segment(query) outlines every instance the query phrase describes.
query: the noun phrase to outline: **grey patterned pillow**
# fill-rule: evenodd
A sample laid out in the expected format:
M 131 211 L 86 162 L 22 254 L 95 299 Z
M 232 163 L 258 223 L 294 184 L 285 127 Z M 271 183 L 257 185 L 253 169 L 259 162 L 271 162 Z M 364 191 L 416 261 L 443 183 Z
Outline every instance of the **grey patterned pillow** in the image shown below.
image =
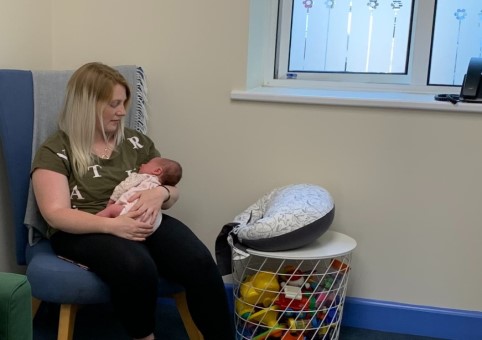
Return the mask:
M 287 250 L 301 247 L 315 240 L 329 228 L 334 218 L 334 202 L 329 192 L 320 186 L 308 184 L 295 184 L 276 189 L 265 195 L 239 215 L 235 217 L 234 222 L 239 224 L 233 230 L 241 243 L 254 249 L 269 251 Z

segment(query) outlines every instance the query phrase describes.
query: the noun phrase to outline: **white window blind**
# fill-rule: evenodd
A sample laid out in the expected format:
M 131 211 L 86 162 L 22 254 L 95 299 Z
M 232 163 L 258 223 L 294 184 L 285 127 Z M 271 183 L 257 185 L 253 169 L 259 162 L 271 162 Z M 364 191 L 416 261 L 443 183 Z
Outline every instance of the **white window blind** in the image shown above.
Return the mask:
M 410 26 L 412 14 L 412 6 L 411 1 L 381 1 L 339 0 L 321 1 L 306 0 L 293 2 L 293 7 L 290 52 L 289 72 L 301 72 L 306 71 L 319 72 L 406 73 L 408 56 Z

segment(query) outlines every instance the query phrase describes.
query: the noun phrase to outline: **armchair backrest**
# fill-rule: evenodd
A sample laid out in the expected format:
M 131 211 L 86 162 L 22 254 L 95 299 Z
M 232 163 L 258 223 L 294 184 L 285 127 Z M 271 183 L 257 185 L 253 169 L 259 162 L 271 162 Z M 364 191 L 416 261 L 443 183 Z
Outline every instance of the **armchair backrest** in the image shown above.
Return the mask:
M 48 108 L 57 115 L 62 101 L 66 84 L 70 75 L 74 71 L 43 71 L 39 72 L 23 70 L 0 70 L 0 143 L 3 151 L 8 185 L 8 191 L 13 212 L 16 246 L 16 258 L 18 264 L 23 265 L 27 263 L 26 250 L 29 243 L 29 231 L 24 222 L 27 206 L 32 199 L 29 195 L 32 154 L 32 145 L 39 146 L 47 135 L 46 131 L 51 131 L 55 130 L 57 122 L 55 118 L 52 119 L 38 116 L 45 113 L 41 108 L 51 104 Z M 131 87 L 132 103 L 125 121 L 126 126 L 146 133 L 146 91 L 143 69 L 135 66 L 118 66 L 117 68 L 125 77 Z M 52 101 L 48 96 L 56 96 Z
M 30 180 L 29 176 L 31 163 L 33 126 L 33 90 L 32 75 L 31 71 L 11 70 L 0 70 L 0 139 L 4 155 L 8 185 L 8 191 L 13 211 L 16 245 L 16 256 L 18 264 L 24 265 L 26 261 L 25 251 L 28 238 L 28 231 L 23 222 L 29 189 Z

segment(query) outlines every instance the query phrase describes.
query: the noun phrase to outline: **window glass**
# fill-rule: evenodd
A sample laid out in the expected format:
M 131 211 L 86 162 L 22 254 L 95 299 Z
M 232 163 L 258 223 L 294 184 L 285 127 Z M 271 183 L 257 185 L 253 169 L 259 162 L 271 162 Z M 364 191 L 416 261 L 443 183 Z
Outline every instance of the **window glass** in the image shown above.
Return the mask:
M 471 57 L 481 57 L 482 43 L 482 0 L 438 0 L 436 6 L 435 20 L 433 34 L 433 38 L 429 82 L 430 85 L 461 85 Z
M 406 73 L 409 47 L 409 40 L 410 26 L 412 15 L 412 1 L 404 0 L 384 1 L 373 0 L 369 1 L 351 0 L 329 0 L 325 1 L 305 0 L 293 1 L 291 38 L 289 66 L 289 72 L 344 72 L 367 73 Z

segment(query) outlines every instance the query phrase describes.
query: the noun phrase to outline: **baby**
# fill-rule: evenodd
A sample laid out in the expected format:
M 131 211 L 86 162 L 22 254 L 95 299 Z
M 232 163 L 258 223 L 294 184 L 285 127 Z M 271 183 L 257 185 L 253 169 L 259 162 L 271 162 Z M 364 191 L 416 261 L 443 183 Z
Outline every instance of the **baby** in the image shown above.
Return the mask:
M 139 169 L 138 173 L 133 172 L 124 180 L 116 186 L 105 209 L 97 213 L 96 215 L 113 218 L 127 213 L 135 204 L 137 200 L 129 202 L 129 198 L 135 193 L 141 191 L 157 187 L 161 185 L 167 185 L 174 186 L 178 184 L 182 176 L 182 167 L 178 162 L 168 159 L 160 157 L 155 157 L 147 163 L 141 165 Z M 162 220 L 162 214 L 159 210 L 154 225 L 154 231 L 159 226 Z M 138 219 L 143 217 L 139 215 Z

